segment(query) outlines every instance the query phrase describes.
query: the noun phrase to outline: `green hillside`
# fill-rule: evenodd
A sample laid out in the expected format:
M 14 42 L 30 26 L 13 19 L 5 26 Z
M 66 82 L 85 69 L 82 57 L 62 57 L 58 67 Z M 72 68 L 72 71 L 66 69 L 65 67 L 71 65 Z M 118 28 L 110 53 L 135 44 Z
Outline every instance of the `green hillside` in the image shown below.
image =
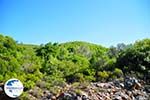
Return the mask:
M 118 44 L 116 48 L 113 46 L 109 48 L 104 47 L 100 45 L 84 42 L 78 41 L 63 43 L 62 44 L 56 43 L 52 43 L 50 42 L 44 45 L 40 45 L 20 44 L 15 41 L 11 37 L 0 35 L 0 82 L 2 83 L 6 82 L 9 78 L 17 78 L 23 82 L 25 88 L 25 92 L 22 96 L 22 98 L 26 96 L 27 91 L 31 89 L 36 86 L 42 89 L 46 89 L 51 90 L 54 86 L 58 86 L 62 87 L 66 84 L 72 84 L 76 82 L 95 82 L 99 81 L 104 82 L 112 80 L 117 78 L 121 80 L 124 75 L 129 75 L 134 76 L 138 78 L 147 80 L 149 79 L 148 75 L 150 74 L 150 39 L 145 39 L 141 40 L 129 45 L 122 44 Z

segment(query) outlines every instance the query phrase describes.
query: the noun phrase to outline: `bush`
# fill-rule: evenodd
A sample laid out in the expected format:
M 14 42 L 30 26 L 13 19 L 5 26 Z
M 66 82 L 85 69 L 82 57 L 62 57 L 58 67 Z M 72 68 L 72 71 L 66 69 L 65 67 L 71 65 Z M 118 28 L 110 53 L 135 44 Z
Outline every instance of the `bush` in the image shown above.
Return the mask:
M 104 71 L 100 72 L 102 71 L 98 72 L 98 78 L 99 76 L 98 80 L 101 81 L 106 81 L 109 77 L 109 75 L 110 73 L 106 71 Z
M 27 92 L 23 92 L 23 93 L 20 97 L 21 100 L 31 100 L 31 98 L 30 98 L 28 93 Z
M 123 74 L 122 70 L 121 69 L 115 68 L 113 74 L 114 75 L 117 77 L 121 77 Z

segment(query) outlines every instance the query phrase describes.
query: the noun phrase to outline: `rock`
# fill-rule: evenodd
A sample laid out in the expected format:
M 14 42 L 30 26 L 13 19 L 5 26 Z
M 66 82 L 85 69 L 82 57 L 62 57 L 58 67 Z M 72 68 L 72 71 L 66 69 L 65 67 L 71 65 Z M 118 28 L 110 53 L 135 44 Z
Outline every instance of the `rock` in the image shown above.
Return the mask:
M 105 86 L 105 83 L 95 83 L 96 87 L 101 87 L 101 88 Z
M 3 88 L 1 86 L 0 88 L 0 93 L 4 92 L 3 91 Z
M 150 86 L 147 85 L 146 88 L 145 85 L 140 82 L 141 81 L 133 77 L 128 77 L 126 78 L 125 78 L 124 82 L 118 80 L 112 81 L 114 82 L 101 83 L 99 82 L 91 83 L 91 85 L 85 86 L 78 86 L 74 87 L 70 85 L 66 88 L 68 89 L 64 88 L 62 90 L 60 94 L 53 96 L 55 95 L 49 92 L 50 91 L 45 90 L 41 96 L 42 99 L 37 99 L 40 100 L 148 100 L 150 94 L 148 94 L 150 91 Z M 29 93 L 32 94 L 33 94 L 33 90 L 31 89 Z M 30 97 L 33 99 L 34 100 L 34 97 Z M 77 92 L 76 90 L 81 90 Z M 143 88 L 144 86 L 145 88 Z M 85 88 L 82 88 L 83 87 Z
M 89 98 L 86 92 L 82 91 L 81 92 L 82 100 L 89 100 Z
M 124 87 L 129 90 L 134 89 L 140 89 L 142 86 L 139 82 L 135 77 L 131 78 L 132 77 L 126 77 L 124 81 Z
M 117 87 L 124 87 L 124 84 L 122 82 L 121 84 L 119 80 L 116 80 L 112 83 Z
M 123 100 L 131 100 L 131 99 L 127 94 L 123 94 L 122 97 Z
M 54 96 L 50 93 L 48 93 L 46 97 L 47 97 L 47 99 L 53 98 L 51 97 Z
M 67 93 L 64 93 L 63 95 L 63 99 L 68 100 L 72 100 L 72 98 L 73 98 L 71 94 Z
M 131 88 L 133 85 L 133 81 L 130 77 L 126 77 L 124 83 L 126 89 L 131 89 Z
M 51 99 L 53 95 L 53 94 L 46 90 L 43 92 L 43 97 L 49 99 Z
M 150 85 L 146 85 L 145 87 L 145 91 L 148 93 L 150 93 Z
M 78 96 L 74 99 L 77 100 L 81 100 L 83 99 L 79 96 Z
M 117 95 L 113 97 L 113 100 L 122 100 L 122 97 Z
M 124 88 L 124 84 L 122 83 L 120 83 L 120 87 L 123 88 Z
M 56 100 L 56 97 L 54 96 L 52 96 L 50 100 Z
M 70 92 L 70 93 L 74 99 L 75 97 L 76 99 L 77 95 L 75 92 Z
M 136 96 L 136 98 L 134 99 L 139 100 L 146 100 L 148 99 L 143 96 Z
M 131 91 L 127 91 L 127 94 L 129 97 L 132 96 L 132 92 Z
M 139 89 L 138 90 L 142 87 L 140 83 L 135 83 L 137 84 L 134 84 L 133 88 L 135 89 Z
M 87 96 L 83 95 L 82 96 L 82 100 L 89 100 L 89 98 Z

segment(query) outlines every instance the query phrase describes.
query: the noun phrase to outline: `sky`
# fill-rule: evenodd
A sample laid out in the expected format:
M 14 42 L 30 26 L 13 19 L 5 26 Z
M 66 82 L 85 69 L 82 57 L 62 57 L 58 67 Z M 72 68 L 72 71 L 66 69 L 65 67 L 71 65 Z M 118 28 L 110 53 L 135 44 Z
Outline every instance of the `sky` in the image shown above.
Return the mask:
M 120 43 L 132 43 L 137 40 L 140 40 L 146 38 L 150 38 L 150 0 L 0 0 L 0 34 L 10 36 L 17 41 L 29 44 L 44 44 L 50 42 L 60 42 L 58 43 L 73 41 L 84 41 L 103 45 L 108 47 Z

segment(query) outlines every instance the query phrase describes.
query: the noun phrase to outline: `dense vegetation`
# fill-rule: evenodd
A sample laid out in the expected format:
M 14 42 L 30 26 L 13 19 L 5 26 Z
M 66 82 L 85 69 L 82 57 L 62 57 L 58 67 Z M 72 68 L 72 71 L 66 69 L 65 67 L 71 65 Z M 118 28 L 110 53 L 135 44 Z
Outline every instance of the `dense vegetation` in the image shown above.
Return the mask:
M 35 86 L 45 89 L 51 90 L 54 86 L 58 86 L 62 87 L 66 83 L 70 84 L 76 82 L 80 82 L 103 81 L 107 81 L 112 80 L 117 78 L 120 79 L 125 75 L 133 75 L 139 78 L 143 79 L 148 80 L 150 73 L 150 39 L 145 39 L 138 41 L 133 44 L 127 45 L 123 44 L 118 44 L 116 47 L 112 46 L 110 48 L 106 48 L 102 46 L 94 44 L 83 42 L 76 41 L 72 42 L 64 43 L 61 44 L 57 43 L 48 43 L 44 45 L 36 46 L 38 45 L 30 45 L 18 43 L 10 37 L 6 36 L 0 35 L 0 82 L 4 82 L 11 78 L 16 78 L 20 79 L 23 83 L 26 91 L 27 91 Z

